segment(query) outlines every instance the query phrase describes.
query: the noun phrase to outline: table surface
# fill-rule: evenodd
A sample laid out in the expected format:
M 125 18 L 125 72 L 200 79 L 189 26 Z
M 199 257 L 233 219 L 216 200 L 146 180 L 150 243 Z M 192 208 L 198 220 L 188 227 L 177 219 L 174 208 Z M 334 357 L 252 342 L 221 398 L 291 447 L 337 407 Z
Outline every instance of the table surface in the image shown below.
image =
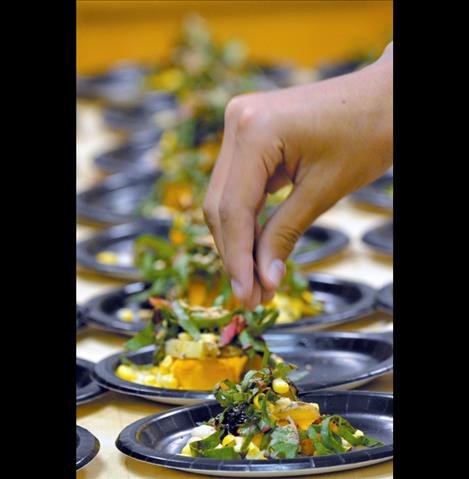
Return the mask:
M 100 450 L 96 458 L 87 466 L 76 473 L 79 479 L 130 479 L 155 478 L 170 479 L 196 478 L 197 475 L 167 469 L 137 461 L 121 454 L 114 445 L 120 431 L 127 425 L 144 416 L 168 410 L 169 406 L 110 392 L 100 399 L 77 407 L 77 424 L 87 429 L 97 437 L 100 443 Z M 317 224 L 338 228 L 346 232 L 351 238 L 349 249 L 338 257 L 315 266 L 311 270 L 333 274 L 344 278 L 361 281 L 379 289 L 393 280 L 392 260 L 374 254 L 359 240 L 364 232 L 389 219 L 388 215 L 358 206 L 346 197 L 318 219 Z M 97 106 L 77 104 L 77 191 L 87 188 L 102 180 L 102 176 L 93 165 L 93 157 L 116 144 L 119 138 L 104 127 Z M 109 355 L 120 351 L 125 338 L 89 327 L 82 335 L 77 337 L 77 356 L 96 362 Z M 77 302 L 82 303 L 96 295 L 123 284 L 124 282 L 77 271 Z M 392 460 L 376 465 L 341 473 L 327 474 L 327 478 L 359 479 L 388 479 L 393 477 Z M 366 318 L 348 324 L 333 328 L 337 330 L 378 332 L 392 329 L 392 318 L 382 313 L 374 313 Z M 389 392 L 393 392 L 393 376 L 392 372 L 357 389 Z M 77 240 L 85 238 L 96 233 L 99 229 L 77 224 Z

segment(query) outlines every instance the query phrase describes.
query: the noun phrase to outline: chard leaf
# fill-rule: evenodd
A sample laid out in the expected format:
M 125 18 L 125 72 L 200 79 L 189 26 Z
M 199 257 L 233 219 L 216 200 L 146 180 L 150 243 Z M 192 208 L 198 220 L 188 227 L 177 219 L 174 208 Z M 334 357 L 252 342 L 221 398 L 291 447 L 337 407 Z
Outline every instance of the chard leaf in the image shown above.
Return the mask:
M 356 437 L 353 435 L 356 433 L 357 429 L 352 426 L 345 418 L 335 415 L 337 416 L 333 416 L 336 423 L 338 427 L 338 434 L 342 437 L 353 446 L 358 446 L 360 445 L 368 447 L 382 446 L 384 443 L 364 435 Z
M 124 349 L 131 351 L 135 351 L 140 349 L 146 346 L 154 344 L 155 339 L 154 332 L 154 325 L 152 321 L 148 321 L 144 328 L 137 333 L 129 340 L 124 344 Z
M 221 437 L 223 434 L 223 429 L 220 429 L 209 436 L 199 441 L 195 441 L 190 444 L 191 453 L 195 456 L 204 456 L 206 451 L 213 449 L 220 443 Z
M 281 426 L 274 429 L 272 433 L 269 448 L 272 458 L 282 458 L 291 459 L 297 457 L 300 448 L 298 435 L 292 426 Z
M 342 443 L 341 437 L 331 429 L 330 425 L 332 420 L 337 416 L 329 416 L 323 420 L 321 427 L 321 431 L 320 435 L 323 445 L 336 453 L 345 452 L 345 448 Z
M 179 326 L 183 329 L 189 334 L 196 340 L 200 338 L 200 331 L 196 324 L 192 321 L 182 306 L 179 301 L 174 301 L 172 304 L 174 312 L 177 318 Z
M 208 449 L 203 452 L 203 457 L 222 459 L 241 459 L 240 454 L 234 450 L 234 447 L 230 446 L 225 447 Z

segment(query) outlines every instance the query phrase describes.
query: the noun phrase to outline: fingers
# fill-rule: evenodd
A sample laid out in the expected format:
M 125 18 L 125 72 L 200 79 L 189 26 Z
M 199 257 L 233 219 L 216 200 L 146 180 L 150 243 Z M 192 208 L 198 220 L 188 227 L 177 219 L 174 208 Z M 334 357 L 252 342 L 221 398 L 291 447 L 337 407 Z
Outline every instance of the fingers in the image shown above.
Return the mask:
M 253 147 L 253 143 L 245 141 L 237 141 L 230 170 L 226 180 L 219 206 L 220 223 L 222 232 L 225 268 L 232 281 L 234 293 L 247 306 L 254 306 L 260 302 L 261 296 L 261 289 L 254 273 L 254 248 L 255 232 L 258 227 L 256 218 L 258 210 L 265 198 L 265 186 L 268 178 L 266 170 L 258 158 L 257 153 Z
M 203 210 L 205 220 L 213 236 L 218 251 L 222 259 L 224 258 L 223 243 L 219 214 L 218 210 L 225 183 L 233 157 L 235 137 L 236 123 L 234 119 L 233 107 L 228 107 L 225 116 L 225 129 L 222 144 L 218 158 L 213 170 L 205 198 Z
M 286 272 L 285 261 L 293 249 L 299 238 L 310 225 L 314 218 L 314 214 L 308 206 L 312 203 L 311 189 L 307 185 L 305 181 L 296 185 L 289 196 L 275 212 L 265 225 L 258 239 L 256 249 L 256 258 L 260 280 L 266 291 L 263 296 L 266 300 L 271 296 L 273 291 L 278 288 Z

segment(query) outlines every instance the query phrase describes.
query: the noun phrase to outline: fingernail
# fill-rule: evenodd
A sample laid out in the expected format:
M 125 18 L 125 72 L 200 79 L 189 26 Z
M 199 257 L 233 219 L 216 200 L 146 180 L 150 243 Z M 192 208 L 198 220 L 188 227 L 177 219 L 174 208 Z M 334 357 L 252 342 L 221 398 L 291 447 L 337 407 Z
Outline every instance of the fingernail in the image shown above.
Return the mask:
M 240 300 L 244 299 L 243 298 L 243 291 L 241 286 L 236 280 L 232 279 L 231 282 L 231 286 L 234 293 L 236 297 Z
M 269 267 L 267 275 L 270 281 L 278 287 L 286 271 L 286 267 L 284 262 L 279 259 L 274 259 L 271 263 Z

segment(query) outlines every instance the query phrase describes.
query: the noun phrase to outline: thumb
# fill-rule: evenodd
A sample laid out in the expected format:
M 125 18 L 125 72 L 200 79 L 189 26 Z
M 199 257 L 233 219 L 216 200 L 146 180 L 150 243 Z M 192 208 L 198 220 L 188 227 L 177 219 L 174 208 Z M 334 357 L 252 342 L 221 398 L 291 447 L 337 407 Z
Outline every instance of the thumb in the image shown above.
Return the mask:
M 296 185 L 289 196 L 279 207 L 265 225 L 257 240 L 256 247 L 256 260 L 258 275 L 263 287 L 269 291 L 274 290 L 278 288 L 286 271 L 285 261 L 292 251 L 297 241 L 315 218 L 314 211 L 311 204 L 312 197 L 305 181 Z

